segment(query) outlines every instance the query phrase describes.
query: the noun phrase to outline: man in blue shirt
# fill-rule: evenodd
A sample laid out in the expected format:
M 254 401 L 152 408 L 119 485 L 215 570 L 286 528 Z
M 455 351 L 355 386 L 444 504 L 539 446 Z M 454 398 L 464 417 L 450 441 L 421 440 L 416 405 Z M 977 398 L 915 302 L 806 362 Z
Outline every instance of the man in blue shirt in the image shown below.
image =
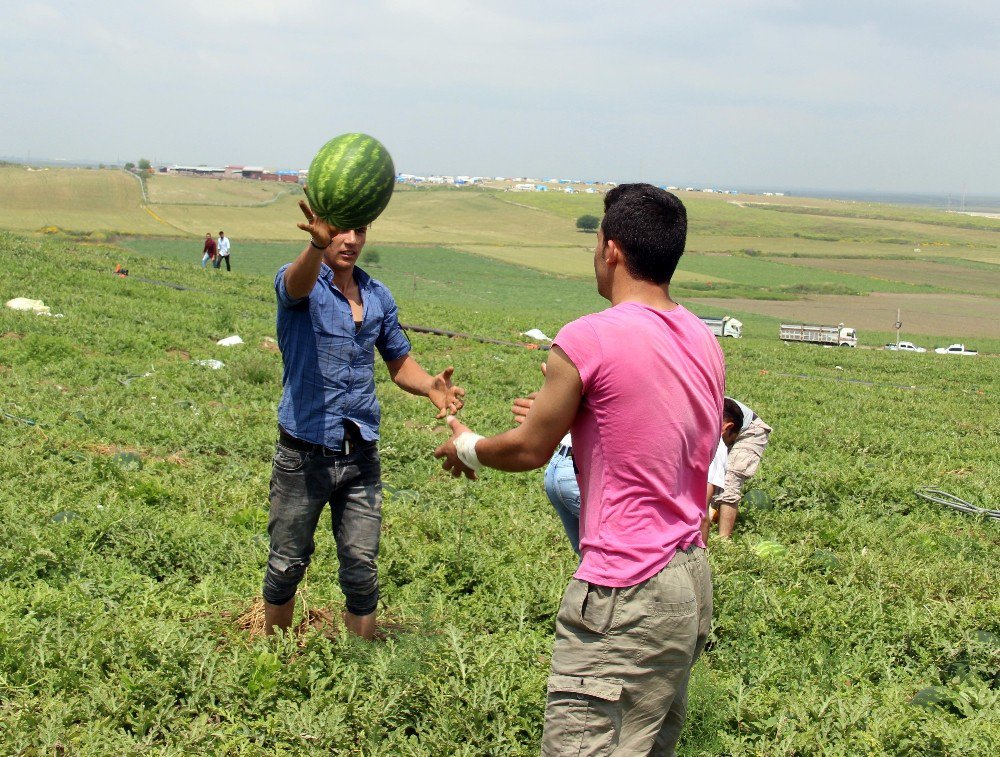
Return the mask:
M 378 597 L 377 557 L 381 520 L 381 471 L 377 445 L 380 417 L 374 378 L 376 348 L 386 364 L 393 382 L 407 392 L 428 398 L 439 411 L 437 418 L 461 409 L 464 390 L 451 384 L 452 367 L 432 377 L 410 356 L 410 345 L 399 324 L 396 304 L 388 288 L 355 266 L 366 240 L 367 227 L 339 230 L 317 217 L 304 201 L 299 203 L 307 221 L 297 226 L 311 235 L 311 241 L 294 262 L 281 268 L 276 277 L 278 343 L 283 357 L 283 393 L 279 408 L 279 437 L 271 471 L 269 524 L 270 550 L 263 588 L 266 634 L 291 626 L 296 588 L 304 575 L 314 549 L 314 533 L 323 510 L 329 501 L 339 561 L 339 580 L 346 599 L 345 624 L 349 631 L 365 639 L 373 638 Z

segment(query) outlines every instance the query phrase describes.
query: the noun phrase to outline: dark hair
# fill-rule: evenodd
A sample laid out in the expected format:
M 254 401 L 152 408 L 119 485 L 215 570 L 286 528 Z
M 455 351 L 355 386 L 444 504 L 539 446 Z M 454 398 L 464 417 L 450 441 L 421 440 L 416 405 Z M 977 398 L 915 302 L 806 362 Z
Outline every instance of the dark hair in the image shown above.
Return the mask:
M 732 399 L 728 397 L 724 399 L 723 410 L 723 422 L 733 422 L 735 430 L 741 429 L 743 424 L 744 419 L 742 410 L 738 404 Z
M 686 210 L 680 200 L 671 193 L 648 184 L 636 183 L 619 185 L 607 193 L 604 200 L 605 212 L 601 225 L 605 241 L 614 240 L 623 250 L 626 269 L 635 278 L 661 284 L 669 282 L 684 251 L 687 228 Z

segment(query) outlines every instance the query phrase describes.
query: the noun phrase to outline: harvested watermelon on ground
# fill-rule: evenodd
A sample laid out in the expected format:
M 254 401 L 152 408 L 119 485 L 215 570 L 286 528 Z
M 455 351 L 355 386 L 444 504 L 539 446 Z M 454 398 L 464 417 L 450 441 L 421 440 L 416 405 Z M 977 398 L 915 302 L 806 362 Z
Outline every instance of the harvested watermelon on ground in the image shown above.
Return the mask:
M 771 498 L 764 492 L 758 489 L 753 489 L 744 493 L 743 498 L 743 503 L 748 506 L 758 510 L 769 510 L 773 508 Z
M 389 203 L 395 183 L 395 171 L 392 159 L 387 149 L 376 138 L 360 133 L 347 133 L 331 139 L 318 151 L 309 168 L 305 192 L 312 210 L 323 220 L 340 229 L 352 229 L 366 226 L 376 219 Z
M 778 542 L 766 540 L 754 545 L 753 550 L 757 556 L 764 558 L 773 558 L 784 557 L 788 552 L 787 548 Z

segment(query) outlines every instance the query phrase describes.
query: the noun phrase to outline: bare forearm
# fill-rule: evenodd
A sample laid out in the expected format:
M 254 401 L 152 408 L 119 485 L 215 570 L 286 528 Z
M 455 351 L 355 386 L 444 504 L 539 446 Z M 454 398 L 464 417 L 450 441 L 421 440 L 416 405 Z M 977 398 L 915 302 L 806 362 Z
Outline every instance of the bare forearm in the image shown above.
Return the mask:
M 416 360 L 407 355 L 393 371 L 393 364 L 389 366 L 392 379 L 398 387 L 411 394 L 418 396 L 428 396 L 433 384 L 433 377 L 416 362 Z
M 520 472 L 534 470 L 546 464 L 550 458 L 556 446 L 550 439 L 527 434 L 526 426 L 522 425 L 503 433 L 480 440 L 476 445 L 476 454 L 480 462 L 485 466 L 508 472 Z
M 296 259 L 289 266 L 284 272 L 285 284 L 285 289 L 289 297 L 293 299 L 298 299 L 308 296 L 312 291 L 316 283 L 323 260 L 323 251 L 309 243 Z

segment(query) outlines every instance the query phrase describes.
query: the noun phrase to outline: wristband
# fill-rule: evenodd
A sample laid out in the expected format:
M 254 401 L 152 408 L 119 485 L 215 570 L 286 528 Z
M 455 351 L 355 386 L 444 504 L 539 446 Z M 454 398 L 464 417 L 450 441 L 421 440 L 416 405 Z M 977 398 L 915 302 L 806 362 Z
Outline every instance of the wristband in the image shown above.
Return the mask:
M 474 472 L 478 472 L 482 466 L 477 456 L 475 448 L 476 443 L 485 437 L 466 430 L 455 439 L 455 444 L 458 458 L 463 464 Z
M 323 251 L 329 247 L 332 242 L 327 244 L 324 248 L 320 246 L 315 243 L 315 240 L 311 239 L 310 241 L 310 245 L 316 249 L 322 251 Z

